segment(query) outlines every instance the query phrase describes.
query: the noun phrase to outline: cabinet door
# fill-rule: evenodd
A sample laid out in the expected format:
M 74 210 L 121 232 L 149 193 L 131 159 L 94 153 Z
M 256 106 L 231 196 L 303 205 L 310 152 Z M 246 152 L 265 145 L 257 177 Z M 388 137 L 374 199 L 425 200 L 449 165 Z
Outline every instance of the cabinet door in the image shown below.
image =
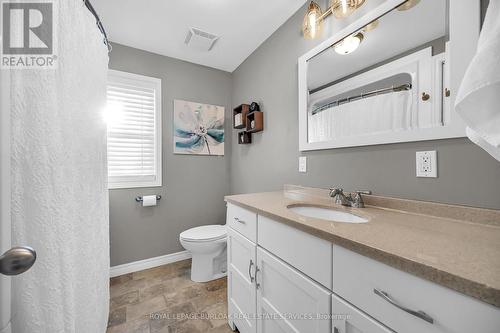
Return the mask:
M 343 300 L 332 294 L 332 313 L 333 333 L 390 333 L 394 332 L 361 312 Z
M 241 333 L 256 333 L 256 292 L 254 278 L 256 262 L 256 245 L 240 234 L 229 227 L 227 240 L 228 252 L 228 307 L 229 321 L 235 324 Z
M 331 293 L 326 289 L 287 264 L 258 246 L 257 251 L 257 263 L 258 271 L 256 275 L 257 299 L 257 312 L 260 318 L 257 322 L 257 333 L 277 333 L 281 332 L 300 333 L 331 333 L 330 311 Z

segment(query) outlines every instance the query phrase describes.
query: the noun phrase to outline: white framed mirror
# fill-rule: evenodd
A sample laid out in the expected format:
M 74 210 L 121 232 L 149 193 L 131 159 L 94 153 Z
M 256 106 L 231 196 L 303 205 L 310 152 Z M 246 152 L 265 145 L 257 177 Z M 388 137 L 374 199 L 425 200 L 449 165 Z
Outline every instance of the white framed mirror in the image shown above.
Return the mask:
M 301 151 L 463 137 L 465 133 L 465 126 L 453 109 L 455 95 L 467 66 L 475 51 L 480 29 L 480 1 L 434 0 L 413 1 L 415 6 L 401 6 L 405 0 L 387 0 L 344 28 L 298 59 L 299 129 L 299 147 Z

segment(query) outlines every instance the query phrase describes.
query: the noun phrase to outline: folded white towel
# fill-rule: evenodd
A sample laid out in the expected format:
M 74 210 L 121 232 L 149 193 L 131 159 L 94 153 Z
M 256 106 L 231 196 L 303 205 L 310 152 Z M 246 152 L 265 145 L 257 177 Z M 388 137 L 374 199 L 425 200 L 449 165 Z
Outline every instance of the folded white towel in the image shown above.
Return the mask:
M 500 0 L 490 0 L 487 12 L 478 44 L 477 51 L 465 74 L 458 93 L 455 105 L 456 109 L 468 126 L 467 134 L 472 141 L 479 145 L 500 161 L 500 18 Z

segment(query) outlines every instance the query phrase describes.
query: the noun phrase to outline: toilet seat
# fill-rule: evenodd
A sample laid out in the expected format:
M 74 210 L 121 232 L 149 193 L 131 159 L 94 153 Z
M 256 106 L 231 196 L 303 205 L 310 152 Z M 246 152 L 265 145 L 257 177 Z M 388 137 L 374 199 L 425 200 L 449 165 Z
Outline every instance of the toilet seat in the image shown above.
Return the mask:
M 184 241 L 193 242 L 205 242 L 218 240 L 226 238 L 227 234 L 226 225 L 207 225 L 206 226 L 202 226 L 189 229 L 185 231 L 180 234 L 180 239 Z

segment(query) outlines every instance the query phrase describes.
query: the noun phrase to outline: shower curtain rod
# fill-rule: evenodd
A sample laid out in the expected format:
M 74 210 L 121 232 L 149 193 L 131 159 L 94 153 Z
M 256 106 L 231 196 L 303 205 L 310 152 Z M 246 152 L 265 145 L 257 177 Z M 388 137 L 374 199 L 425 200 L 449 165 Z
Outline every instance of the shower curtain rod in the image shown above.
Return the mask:
M 97 26 L 104 38 L 104 43 L 107 47 L 108 48 L 108 52 L 110 52 L 112 48 L 110 44 L 108 39 L 107 34 L 101 21 L 97 13 L 92 5 L 89 0 L 83 0 L 84 3 L 87 8 L 92 14 L 95 17 Z
M 372 96 L 377 95 L 382 93 L 395 92 L 411 90 L 412 85 L 408 83 L 402 85 L 390 87 L 372 91 L 365 93 L 361 93 L 361 94 L 340 99 L 326 104 L 322 106 L 318 107 L 312 111 L 312 116 L 331 107 L 337 105 L 337 106 L 344 102 L 349 102 L 353 99 L 363 98 Z

